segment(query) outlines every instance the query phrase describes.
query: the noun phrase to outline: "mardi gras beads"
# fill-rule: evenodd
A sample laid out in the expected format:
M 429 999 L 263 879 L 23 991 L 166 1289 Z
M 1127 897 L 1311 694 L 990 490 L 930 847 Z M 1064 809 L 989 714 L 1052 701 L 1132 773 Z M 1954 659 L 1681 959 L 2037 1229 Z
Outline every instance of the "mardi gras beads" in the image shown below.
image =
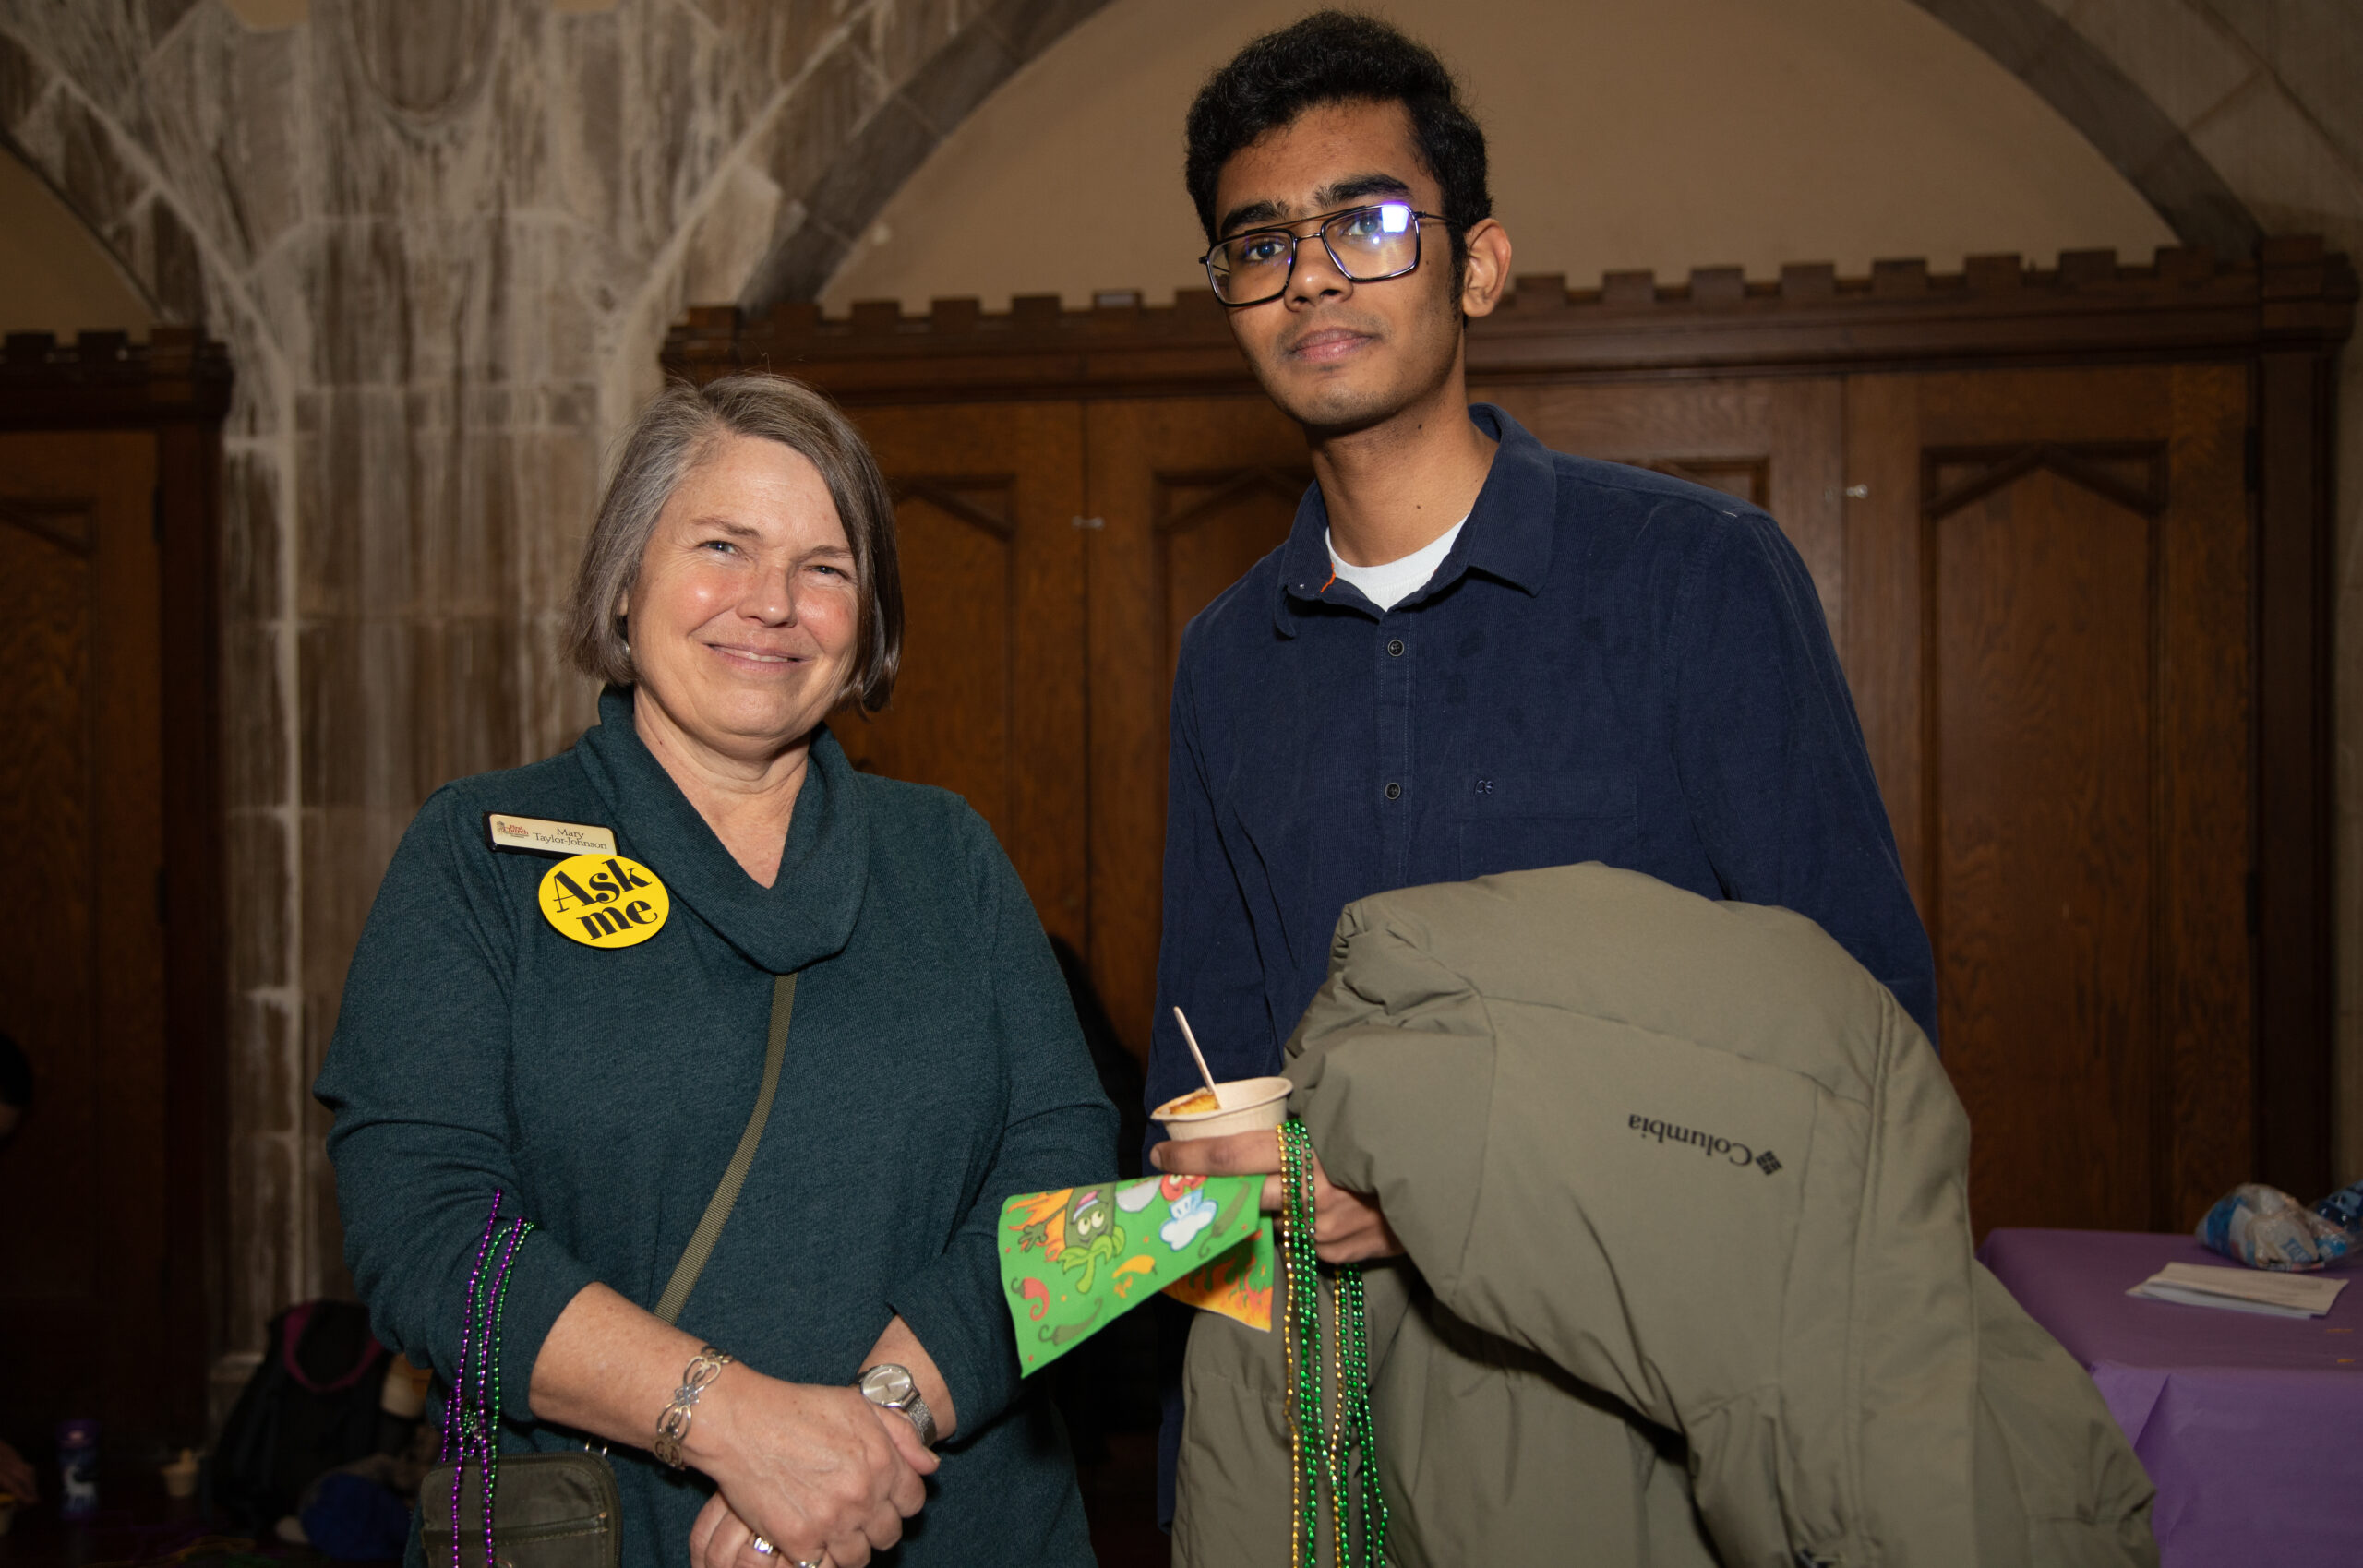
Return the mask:
M 1370 1376 L 1364 1282 L 1361 1269 L 1349 1267 L 1339 1272 L 1338 1289 L 1344 1299 L 1341 1314 L 1345 1326 L 1340 1335 L 1343 1367 L 1340 1379 L 1341 1422 L 1346 1426 L 1348 1445 L 1360 1452 L 1359 1504 L 1366 1562 L 1384 1568 L 1389 1517 L 1379 1474 L 1373 1420 L 1369 1395 Z
M 483 1267 L 499 1221 L 503 1194 L 498 1190 L 479 1242 L 463 1299 L 463 1330 L 454 1374 L 454 1395 L 445 1405 L 442 1442 L 438 1463 L 452 1463 L 456 1445 L 464 1440 L 468 1430 L 458 1394 L 467 1387 L 470 1372 L 470 1352 Z
M 1328 1498 L 1335 1560 L 1339 1568 L 1385 1568 L 1388 1516 L 1378 1476 L 1375 1440 L 1368 1395 L 1368 1340 L 1363 1280 L 1359 1267 L 1339 1267 L 1331 1299 L 1330 1340 L 1339 1402 L 1334 1425 L 1323 1432 L 1323 1294 L 1314 1238 L 1313 1162 L 1309 1133 L 1301 1121 L 1291 1118 L 1281 1128 L 1283 1201 L 1281 1248 L 1287 1274 L 1283 1347 L 1291 1395 L 1291 1568 L 1319 1568 L 1320 1514 L 1324 1496 Z
M 532 1222 L 520 1220 L 511 1226 L 494 1286 L 486 1330 L 486 1352 L 479 1365 L 490 1370 L 489 1394 L 482 1408 L 486 1437 L 484 1447 L 484 1528 L 488 1568 L 491 1564 L 498 1450 L 498 1426 L 501 1418 L 500 1343 L 507 1284 L 518 1245 L 534 1227 Z M 454 1568 L 458 1568 L 455 1537 Z
M 450 1506 L 455 1568 L 461 1537 L 462 1488 L 459 1483 L 467 1459 L 475 1448 L 477 1435 L 474 1405 L 468 1395 L 478 1306 L 482 1292 L 484 1268 L 499 1223 L 503 1194 L 497 1190 L 469 1275 L 462 1309 L 462 1330 L 452 1385 L 445 1402 L 440 1462 L 457 1464 L 461 1468 L 455 1476 Z
M 1291 1568 L 1317 1568 L 1322 1472 L 1326 1468 L 1316 1444 L 1321 1428 L 1321 1338 L 1309 1135 L 1299 1119 L 1289 1119 L 1281 1129 L 1284 1206 L 1281 1242 L 1286 1269 L 1284 1346 L 1294 1406 L 1291 1427 Z
M 481 1466 L 486 1568 L 493 1568 L 492 1536 L 501 1394 L 498 1354 L 506 1291 L 518 1246 L 535 1227 L 531 1221 L 500 1215 L 504 1195 L 497 1191 L 471 1273 L 462 1310 L 462 1333 L 452 1388 L 444 1408 L 442 1460 L 455 1465 L 451 1494 L 453 1568 L 461 1568 L 461 1513 L 464 1476 L 471 1458 Z

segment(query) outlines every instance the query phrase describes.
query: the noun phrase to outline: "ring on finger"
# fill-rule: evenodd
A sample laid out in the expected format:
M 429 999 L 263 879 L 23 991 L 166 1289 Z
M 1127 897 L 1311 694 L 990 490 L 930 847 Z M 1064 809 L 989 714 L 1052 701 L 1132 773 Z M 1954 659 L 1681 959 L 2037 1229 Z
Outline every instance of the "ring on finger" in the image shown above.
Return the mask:
M 753 1534 L 750 1542 L 750 1549 L 759 1555 L 772 1557 L 777 1550 L 773 1542 L 761 1534 Z

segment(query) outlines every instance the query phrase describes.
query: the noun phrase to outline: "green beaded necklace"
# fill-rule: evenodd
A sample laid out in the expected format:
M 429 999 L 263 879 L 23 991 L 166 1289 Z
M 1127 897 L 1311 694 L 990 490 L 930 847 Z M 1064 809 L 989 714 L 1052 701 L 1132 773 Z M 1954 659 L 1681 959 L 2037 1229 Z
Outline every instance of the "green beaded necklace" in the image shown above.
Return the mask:
M 1290 1568 L 1319 1568 L 1321 1501 L 1327 1496 L 1337 1568 L 1385 1568 L 1389 1515 L 1380 1482 L 1369 1397 L 1368 1342 L 1363 1276 L 1358 1266 L 1336 1268 L 1328 1305 L 1339 1409 L 1325 1438 L 1323 1418 L 1323 1287 L 1314 1239 L 1313 1162 L 1309 1133 L 1301 1120 L 1290 1117 L 1280 1131 L 1284 1205 L 1280 1239 L 1287 1281 L 1283 1347 L 1293 1397 Z

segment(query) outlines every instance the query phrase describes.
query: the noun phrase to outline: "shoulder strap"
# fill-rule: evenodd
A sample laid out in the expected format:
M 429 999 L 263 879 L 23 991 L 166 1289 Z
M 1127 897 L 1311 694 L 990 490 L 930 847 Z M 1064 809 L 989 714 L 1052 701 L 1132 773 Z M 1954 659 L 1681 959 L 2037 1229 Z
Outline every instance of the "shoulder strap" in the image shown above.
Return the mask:
M 764 1068 L 753 1112 L 726 1169 L 655 1308 L 655 1315 L 669 1324 L 677 1322 L 729 1216 L 757 1150 L 772 1107 L 782 1068 L 792 1015 L 797 976 L 792 974 L 775 976 Z

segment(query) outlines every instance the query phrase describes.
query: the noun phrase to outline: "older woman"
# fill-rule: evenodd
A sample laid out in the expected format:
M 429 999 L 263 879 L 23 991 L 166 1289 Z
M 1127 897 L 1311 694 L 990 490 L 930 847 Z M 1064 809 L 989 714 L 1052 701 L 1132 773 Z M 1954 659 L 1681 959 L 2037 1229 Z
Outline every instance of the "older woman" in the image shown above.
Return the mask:
M 584 554 L 569 636 L 575 663 L 606 684 L 597 724 L 559 757 L 447 785 L 425 805 L 391 862 L 354 959 L 318 1095 L 336 1114 L 330 1142 L 353 1276 L 386 1341 L 452 1375 L 477 1244 L 496 1190 L 537 1227 L 516 1250 L 502 1312 L 503 1411 L 512 1449 L 606 1444 L 621 1492 L 625 1567 L 777 1568 L 790 1561 L 853 1568 L 896 1543 L 902 1564 L 1090 1562 L 1071 1463 L 1048 1408 L 1022 1394 L 992 1235 L 1004 1196 L 1101 1178 L 1113 1168 L 1114 1116 L 1097 1087 L 1058 969 L 1024 890 L 987 826 L 953 795 L 857 773 L 822 721 L 843 700 L 882 707 L 897 667 L 901 616 L 890 497 L 860 438 L 824 400 L 783 377 L 738 377 L 660 396 L 630 432 Z M 772 1111 L 726 1223 L 674 1327 L 653 1311 L 745 1131 L 764 1072 L 777 976 L 798 976 Z M 712 1346 L 731 1357 L 686 1406 L 687 1368 Z M 557 877 L 582 846 L 618 862 Z

